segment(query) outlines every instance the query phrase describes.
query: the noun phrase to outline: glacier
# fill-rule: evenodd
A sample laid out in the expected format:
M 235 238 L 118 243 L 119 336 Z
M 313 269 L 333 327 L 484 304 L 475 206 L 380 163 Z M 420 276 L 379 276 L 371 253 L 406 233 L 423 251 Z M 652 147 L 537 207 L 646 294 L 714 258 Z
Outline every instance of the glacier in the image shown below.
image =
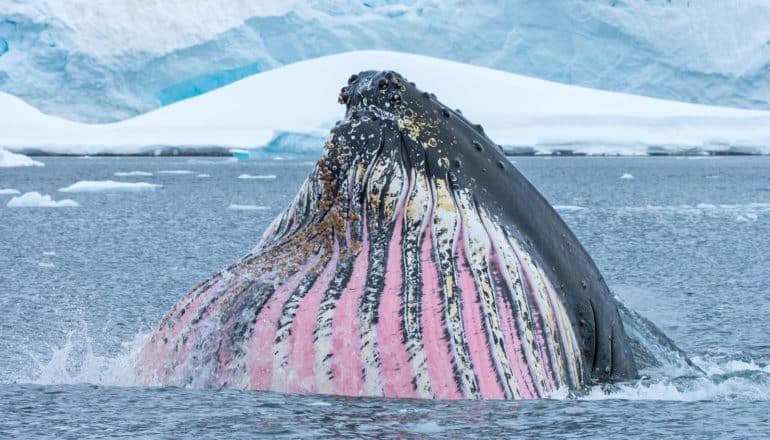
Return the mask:
M 0 108 L 7 109 L 7 116 L 0 119 L 0 144 L 7 149 L 25 153 L 75 154 L 156 154 L 160 144 L 172 149 L 209 151 L 214 148 L 252 157 L 282 157 L 290 152 L 295 142 L 298 154 L 317 155 L 323 146 L 323 137 L 345 111 L 337 102 L 338 91 L 350 74 L 368 69 L 391 69 L 399 71 L 423 89 L 436 93 L 441 101 L 462 111 L 472 121 L 483 124 L 489 136 L 509 151 L 531 151 L 548 154 L 575 152 L 590 154 L 650 154 L 696 152 L 703 154 L 752 153 L 770 154 L 770 112 L 693 104 L 598 90 L 552 82 L 482 67 L 417 55 L 380 51 L 357 51 L 298 62 L 245 78 L 227 86 L 116 123 L 100 124 L 79 123 L 44 114 L 14 96 L 0 92 Z
M 770 2 L 763 0 L 590 0 L 576 1 L 478 0 L 419 0 L 403 3 L 387 0 L 279 0 L 252 2 L 245 0 L 5 0 L 0 3 L 0 90 L 20 97 L 48 114 L 86 122 L 113 122 L 218 88 L 236 80 L 298 61 L 354 50 L 378 50 L 405 51 L 473 64 L 569 84 L 689 102 L 770 110 Z

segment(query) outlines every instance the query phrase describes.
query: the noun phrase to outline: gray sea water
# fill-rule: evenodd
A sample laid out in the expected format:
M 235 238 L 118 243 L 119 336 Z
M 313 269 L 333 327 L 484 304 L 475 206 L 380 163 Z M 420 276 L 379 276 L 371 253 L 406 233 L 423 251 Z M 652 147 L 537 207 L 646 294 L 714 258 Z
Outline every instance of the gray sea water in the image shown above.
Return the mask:
M 149 330 L 188 288 L 247 252 L 267 225 L 291 199 L 312 166 L 310 162 L 271 161 L 241 162 L 219 158 L 43 158 L 46 167 L 0 169 L 0 187 L 73 199 L 81 206 L 72 208 L 7 208 L 11 195 L 0 195 L 0 437 L 220 437 L 422 437 L 477 438 L 501 437 L 722 438 L 768 438 L 770 428 L 770 158 L 515 158 L 515 164 L 553 203 L 594 258 L 615 294 L 631 309 L 652 321 L 685 351 L 702 373 L 676 359 L 675 354 L 648 341 L 653 348 L 640 381 L 592 389 L 586 394 L 523 402 L 441 402 L 282 395 L 272 393 L 203 389 L 151 388 L 134 386 L 133 358 Z M 110 180 L 162 183 L 155 192 L 63 193 L 56 190 L 82 180 Z M 153 176 L 117 177 L 114 172 L 149 171 Z M 276 175 L 276 179 L 238 179 L 241 174 Z

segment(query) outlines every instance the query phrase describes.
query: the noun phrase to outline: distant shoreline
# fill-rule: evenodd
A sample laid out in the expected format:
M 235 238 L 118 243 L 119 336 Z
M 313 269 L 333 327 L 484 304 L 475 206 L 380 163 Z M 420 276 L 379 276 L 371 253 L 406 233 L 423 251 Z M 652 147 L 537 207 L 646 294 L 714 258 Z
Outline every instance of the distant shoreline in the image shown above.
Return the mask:
M 505 157 L 569 157 L 573 158 L 580 157 L 697 157 L 723 157 L 732 156 L 736 157 L 755 156 L 770 156 L 770 154 L 758 153 L 714 152 L 709 152 L 696 154 L 678 153 L 611 154 L 591 154 L 583 152 L 557 151 L 549 153 L 523 153 L 505 152 Z M 62 153 L 52 153 L 40 151 L 33 152 L 23 151 L 21 153 L 27 156 L 34 157 L 234 157 L 229 151 L 217 152 L 213 151 L 205 152 L 201 152 L 190 151 L 171 153 L 162 153 L 158 154 L 153 152 L 121 153 L 72 154 Z M 291 158 L 299 160 L 306 160 L 312 157 L 308 155 L 308 157 L 298 158 Z M 270 156 L 255 160 L 271 160 Z M 281 156 L 276 154 L 275 159 Z

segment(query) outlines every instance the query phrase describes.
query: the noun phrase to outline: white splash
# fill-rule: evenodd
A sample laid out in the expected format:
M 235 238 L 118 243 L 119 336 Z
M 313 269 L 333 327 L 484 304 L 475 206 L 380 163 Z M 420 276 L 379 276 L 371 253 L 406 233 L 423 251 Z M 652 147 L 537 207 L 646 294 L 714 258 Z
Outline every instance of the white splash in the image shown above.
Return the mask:
M 132 340 L 122 343 L 117 354 L 113 355 L 102 355 L 94 353 L 92 341 L 89 337 L 70 333 L 65 343 L 60 347 L 53 348 L 49 359 L 43 360 L 35 355 L 30 354 L 37 368 L 30 377 L 17 377 L 16 382 L 44 385 L 54 385 L 87 383 L 105 386 L 134 386 L 141 385 L 134 369 L 138 356 L 145 343 L 148 334 L 140 333 L 134 336 Z

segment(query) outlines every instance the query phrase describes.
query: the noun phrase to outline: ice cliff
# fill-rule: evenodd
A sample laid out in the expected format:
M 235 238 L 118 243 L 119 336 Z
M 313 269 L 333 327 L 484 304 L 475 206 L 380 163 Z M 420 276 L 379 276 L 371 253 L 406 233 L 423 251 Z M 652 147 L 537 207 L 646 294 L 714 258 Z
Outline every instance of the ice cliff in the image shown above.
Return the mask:
M 763 0 L 540 0 L 422 0 L 403 5 L 387 0 L 347 1 L 141 0 L 7 0 L 0 2 L 0 90 L 13 94 L 49 114 L 86 122 L 115 121 L 220 87 L 235 80 L 297 61 L 350 50 L 369 49 L 405 51 L 464 62 L 565 83 L 683 101 L 770 110 L 770 2 Z

